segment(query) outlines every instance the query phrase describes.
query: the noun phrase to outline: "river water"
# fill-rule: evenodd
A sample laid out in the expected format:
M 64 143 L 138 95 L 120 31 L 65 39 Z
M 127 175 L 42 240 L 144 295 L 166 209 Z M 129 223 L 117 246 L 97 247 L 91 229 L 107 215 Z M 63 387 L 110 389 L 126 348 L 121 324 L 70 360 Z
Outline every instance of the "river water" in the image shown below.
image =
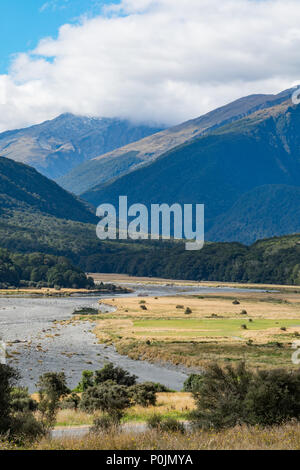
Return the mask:
M 95 324 L 87 321 L 70 323 L 65 326 L 55 322 L 70 319 L 75 309 L 86 307 L 98 307 L 98 300 L 113 297 L 110 295 L 58 297 L 0 297 L 0 339 L 9 344 L 7 350 L 8 354 L 7 363 L 17 368 L 21 374 L 21 384 L 28 387 L 31 393 L 36 390 L 36 384 L 40 375 L 50 371 L 64 371 L 67 378 L 68 386 L 74 388 L 80 380 L 83 369 L 96 370 L 102 368 L 106 362 L 111 362 L 124 368 L 137 376 L 139 381 L 150 381 L 159 382 L 175 390 L 181 390 L 183 383 L 191 371 L 184 368 L 165 364 L 151 364 L 144 361 L 135 361 L 120 355 L 115 351 L 114 347 L 98 344 L 96 338 L 92 332 Z M 163 285 L 127 284 L 123 285 L 129 287 L 135 291 L 129 294 L 118 294 L 123 297 L 140 295 L 145 296 L 163 296 L 183 294 L 200 294 L 216 292 L 227 292 L 231 291 L 237 294 L 246 290 L 241 289 L 177 286 L 169 284 Z

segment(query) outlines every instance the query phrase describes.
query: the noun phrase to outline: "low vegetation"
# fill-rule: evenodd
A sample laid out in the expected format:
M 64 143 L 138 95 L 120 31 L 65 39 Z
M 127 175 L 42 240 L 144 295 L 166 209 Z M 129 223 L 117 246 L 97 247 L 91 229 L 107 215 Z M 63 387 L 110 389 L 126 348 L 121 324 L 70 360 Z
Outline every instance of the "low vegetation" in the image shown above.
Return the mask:
M 278 292 L 271 295 L 267 292 L 260 293 L 248 291 L 240 294 L 238 302 L 233 304 L 234 297 L 226 293 L 201 296 L 180 296 L 180 305 L 177 297 L 147 298 L 147 311 L 140 311 L 140 298 L 115 298 L 113 305 L 117 310 L 112 313 L 98 316 L 95 332 L 100 341 L 107 344 L 114 344 L 118 352 L 134 359 L 140 359 L 152 362 L 165 361 L 190 367 L 201 369 L 211 362 L 216 361 L 223 365 L 245 360 L 249 366 L 262 368 L 295 367 L 291 362 L 292 344 L 300 335 L 299 294 L 292 292 Z M 192 314 L 185 315 L 186 308 L 192 309 Z
M 62 400 L 64 396 L 80 402 L 79 395 L 69 391 L 63 374 L 49 373 L 41 377 L 39 383 L 39 399 L 36 403 L 24 389 L 16 389 L 18 373 L 8 366 L 0 366 L 1 381 L 0 394 L 1 422 L 0 445 L 2 450 L 21 448 L 26 449 L 66 449 L 71 450 L 98 449 L 123 450 L 152 449 L 159 450 L 224 449 L 300 449 L 300 395 L 300 372 L 283 370 L 263 371 L 251 371 L 243 362 L 234 367 L 228 366 L 223 368 L 216 364 L 211 364 L 202 375 L 191 375 L 184 385 L 190 392 L 180 395 L 189 409 L 184 420 L 161 412 L 155 392 L 150 400 L 136 405 L 143 390 L 150 391 L 150 385 L 141 384 L 121 385 L 116 381 L 131 381 L 135 378 L 121 369 L 108 364 L 97 374 L 93 375 L 93 379 L 100 377 L 100 383 L 90 382 L 83 393 L 78 411 L 72 408 L 71 412 L 83 417 L 83 412 L 79 409 L 88 405 L 88 411 L 93 412 L 90 433 L 82 439 L 74 438 L 49 439 L 48 432 L 58 420 L 58 413 L 66 413 L 59 410 L 66 399 Z M 150 410 L 145 420 L 148 430 L 132 433 L 120 422 L 126 410 L 134 406 Z M 195 402 L 191 407 L 191 393 Z M 111 379 L 102 381 L 109 375 Z

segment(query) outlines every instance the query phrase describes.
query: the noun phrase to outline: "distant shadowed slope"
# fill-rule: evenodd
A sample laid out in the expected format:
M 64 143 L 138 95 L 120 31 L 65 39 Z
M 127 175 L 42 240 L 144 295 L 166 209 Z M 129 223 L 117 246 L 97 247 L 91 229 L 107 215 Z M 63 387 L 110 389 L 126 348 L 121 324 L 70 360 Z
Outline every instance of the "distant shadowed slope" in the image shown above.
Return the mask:
M 28 166 L 0 156 L 0 209 L 2 214 L 8 211 L 21 211 L 25 214 L 27 211 L 48 214 L 60 218 L 83 222 L 95 222 L 96 218 L 91 209 L 84 203 L 63 189 L 54 182 L 41 175 L 34 169 Z
M 241 197 L 228 212 L 216 219 L 214 225 L 207 234 L 207 239 L 214 241 L 237 241 L 247 244 L 251 244 L 257 240 L 271 237 L 276 234 L 278 236 L 287 234 L 300 233 L 300 187 L 281 185 L 264 185 L 255 188 L 241 196 Z

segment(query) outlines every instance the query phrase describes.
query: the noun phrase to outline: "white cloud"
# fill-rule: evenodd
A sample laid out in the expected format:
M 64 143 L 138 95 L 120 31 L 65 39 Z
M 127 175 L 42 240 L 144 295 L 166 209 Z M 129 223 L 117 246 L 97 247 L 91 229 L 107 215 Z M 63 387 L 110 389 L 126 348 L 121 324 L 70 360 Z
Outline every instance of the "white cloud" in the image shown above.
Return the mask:
M 298 83 L 300 70 L 300 32 L 299 28 L 300 0 L 123 0 L 120 5 L 105 9 L 105 13 L 92 19 L 83 18 L 79 25 L 62 25 L 57 39 L 46 38 L 30 53 L 17 55 L 13 61 L 8 75 L 0 75 L 0 131 L 39 122 L 54 117 L 63 111 L 96 116 L 126 117 L 139 121 L 148 121 L 172 124 L 195 117 L 241 96 L 253 93 L 277 92 Z

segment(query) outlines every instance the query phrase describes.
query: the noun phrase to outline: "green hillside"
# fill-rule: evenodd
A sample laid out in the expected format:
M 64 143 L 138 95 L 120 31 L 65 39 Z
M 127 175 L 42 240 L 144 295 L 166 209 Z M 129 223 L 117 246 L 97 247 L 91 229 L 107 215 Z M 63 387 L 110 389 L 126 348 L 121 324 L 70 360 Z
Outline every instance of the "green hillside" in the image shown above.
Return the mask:
M 148 205 L 152 203 L 204 203 L 206 231 L 209 240 L 233 240 L 245 243 L 253 241 L 261 235 L 268 237 L 279 234 L 300 231 L 300 220 L 296 217 L 298 209 L 297 188 L 294 197 L 289 197 L 288 221 L 285 206 L 274 207 L 269 205 L 271 224 L 256 231 L 255 227 L 264 223 L 254 208 L 251 223 L 238 229 L 240 212 L 232 209 L 245 194 L 260 186 L 269 185 L 284 185 L 300 187 L 300 107 L 292 105 L 290 100 L 277 106 L 256 113 L 221 128 L 208 135 L 181 146 L 163 155 L 153 162 L 130 173 L 101 186 L 97 186 L 81 196 L 95 205 L 105 202 L 117 204 L 119 195 L 127 195 L 129 204 L 138 202 Z M 264 194 L 260 191 L 251 195 L 251 204 L 260 208 L 265 203 Z M 228 212 L 230 219 L 223 236 L 223 218 Z M 281 217 L 285 217 L 285 230 L 281 222 Z
M 95 222 L 96 219 L 92 210 L 85 202 L 81 201 L 63 189 L 54 182 L 43 176 L 34 169 L 28 166 L 0 156 L 0 207 L 1 213 L 9 215 L 12 211 L 33 212 L 41 213 L 51 215 L 60 218 L 84 222 Z

